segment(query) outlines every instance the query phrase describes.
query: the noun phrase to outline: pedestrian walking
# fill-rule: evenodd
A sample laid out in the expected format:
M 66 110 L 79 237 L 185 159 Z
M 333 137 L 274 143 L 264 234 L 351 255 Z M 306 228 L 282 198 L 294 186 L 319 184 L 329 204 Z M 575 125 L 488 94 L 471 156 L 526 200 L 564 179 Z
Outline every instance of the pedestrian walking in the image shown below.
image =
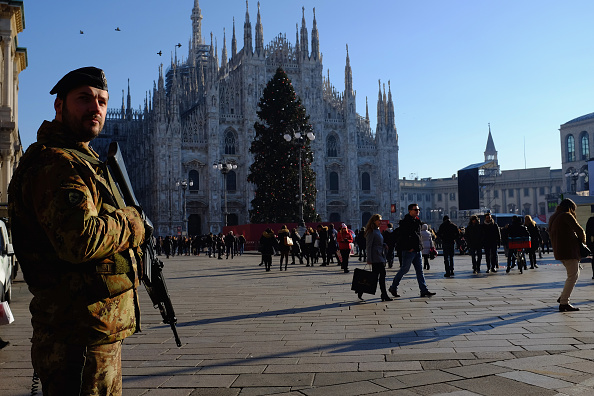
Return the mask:
M 386 261 L 385 252 L 388 250 L 381 232 L 379 228 L 382 217 L 378 214 L 373 214 L 365 227 L 364 235 L 366 239 L 366 244 L 368 251 L 366 263 L 371 265 L 373 273 L 378 273 L 378 281 L 380 288 L 382 301 L 392 301 L 392 299 L 388 296 L 386 288 L 386 268 L 385 270 Z M 358 298 L 362 300 L 362 293 L 358 291 Z
M 449 277 L 454 276 L 454 264 L 455 242 L 460 236 L 459 230 L 456 224 L 451 222 L 449 216 L 445 215 L 443 221 L 438 230 L 437 235 L 441 239 L 443 251 L 445 272 L 444 277 Z
M 492 217 L 490 213 L 486 213 L 483 225 L 483 245 L 487 269 L 486 270 L 487 273 L 493 272 L 497 272 L 499 266 L 498 263 L 498 249 L 501 244 L 501 236 L 499 227 Z
M 579 277 L 579 262 L 581 258 L 580 249 L 581 244 L 586 242 L 586 235 L 583 229 L 579 224 L 575 216 L 576 204 L 570 199 L 567 198 L 562 200 L 549 220 L 549 231 L 555 259 L 560 260 L 566 269 L 567 275 L 564 287 L 558 300 L 559 304 L 559 311 L 563 312 L 568 311 L 579 311 L 579 307 L 575 307 L 570 304 L 570 297 Z
M 348 229 L 345 223 L 341 223 L 341 228 L 337 235 L 338 246 L 340 251 L 341 263 L 341 267 L 345 273 L 349 273 L 348 263 L 351 251 L 351 244 L 353 241 L 352 234 Z
M 422 244 L 420 232 L 422 223 L 418 216 L 420 211 L 419 206 L 415 203 L 408 205 L 408 212 L 399 223 L 399 239 L 397 245 L 402 252 L 402 266 L 395 276 L 391 286 L 388 289 L 393 296 L 398 297 L 397 289 L 402 278 L 410 269 L 412 264 L 415 270 L 421 297 L 430 297 L 437 294 L 428 290 L 423 272 L 421 256 Z

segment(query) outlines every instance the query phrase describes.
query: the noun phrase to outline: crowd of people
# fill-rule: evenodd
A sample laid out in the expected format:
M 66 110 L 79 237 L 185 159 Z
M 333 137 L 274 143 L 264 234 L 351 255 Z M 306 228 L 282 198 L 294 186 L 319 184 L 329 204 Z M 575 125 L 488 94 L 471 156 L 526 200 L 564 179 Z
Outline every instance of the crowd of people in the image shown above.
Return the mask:
M 436 294 L 429 290 L 423 272 L 431 270 L 431 261 L 437 257 L 437 250 L 441 249 L 444 262 L 444 277 L 449 278 L 455 276 L 454 266 L 455 256 L 467 254 L 471 257 L 473 274 L 485 273 L 497 273 L 499 269 L 499 249 L 503 247 L 506 274 L 515 268 L 522 274 L 526 269 L 538 269 L 537 260 L 550 253 L 554 243 L 547 227 L 538 227 L 530 215 L 512 217 L 511 223 L 500 227 L 490 213 L 485 213 L 483 223 L 477 215 L 471 216 L 466 226 L 458 226 L 446 215 L 436 231 L 419 219 L 420 209 L 416 203 L 408 206 L 408 212 L 396 226 L 389 223 L 384 230 L 380 231 L 381 214 L 373 215 L 364 228 L 352 230 L 343 222 L 338 229 L 332 223 L 327 225 L 321 223 L 314 227 L 308 227 L 302 222 L 291 230 L 285 225 L 277 230 L 267 228 L 260 237 L 257 246 L 262 258 L 260 265 L 271 271 L 274 257 L 278 256 L 278 269 L 287 271 L 290 265 L 303 265 L 307 267 L 337 265 L 345 273 L 349 273 L 349 260 L 353 259 L 365 262 L 370 265 L 370 270 L 378 276 L 382 301 L 390 301 L 389 293 L 394 297 L 399 297 L 398 286 L 404 276 L 414 267 L 421 297 L 430 297 Z M 213 234 L 191 237 L 181 237 L 169 236 L 157 239 L 157 254 L 168 256 L 204 254 L 214 258 L 227 259 L 243 254 L 247 239 L 230 231 L 226 234 Z M 568 286 L 560 300 L 560 310 L 578 310 L 568 303 L 572 287 Z M 399 266 L 390 286 L 386 289 L 386 268 L 392 268 L 397 258 Z M 568 282 L 575 284 L 580 271 L 573 269 L 573 260 L 568 271 Z M 565 264 L 563 249 L 557 249 L 560 253 L 554 256 Z M 594 249 L 594 221 L 592 221 L 592 233 L 590 246 Z M 564 201 L 558 208 L 572 208 L 571 204 Z M 559 216 L 551 216 L 551 224 Z M 358 297 L 362 299 L 362 292 L 357 292 Z M 573 235 L 581 235 L 573 230 Z

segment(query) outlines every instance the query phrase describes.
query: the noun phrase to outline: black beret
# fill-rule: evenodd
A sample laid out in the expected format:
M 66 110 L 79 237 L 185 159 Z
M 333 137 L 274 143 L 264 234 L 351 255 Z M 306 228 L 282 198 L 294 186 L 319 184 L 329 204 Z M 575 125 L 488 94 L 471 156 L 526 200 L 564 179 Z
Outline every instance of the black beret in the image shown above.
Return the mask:
M 107 91 L 107 82 L 103 70 L 95 67 L 84 67 L 69 72 L 54 86 L 50 92 L 51 95 L 55 94 L 59 97 L 63 98 L 68 92 L 75 88 L 85 85 Z

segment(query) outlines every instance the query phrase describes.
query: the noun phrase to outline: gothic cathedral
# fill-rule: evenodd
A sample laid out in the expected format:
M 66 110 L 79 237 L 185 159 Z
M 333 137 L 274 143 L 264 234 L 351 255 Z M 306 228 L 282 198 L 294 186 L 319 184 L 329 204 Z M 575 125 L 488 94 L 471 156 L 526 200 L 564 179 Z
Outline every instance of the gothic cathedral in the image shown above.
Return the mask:
M 191 18 L 193 31 L 187 59 L 179 61 L 176 54 L 167 70 L 160 66 L 158 80 L 145 98 L 144 109 L 132 110 L 129 86 L 126 104 L 123 91 L 121 109 L 109 109 L 104 131 L 93 143 L 94 149 L 105 156 L 109 142 L 118 141 L 125 156 L 129 174 L 138 199 L 154 223 L 156 235 L 175 235 L 187 232 L 191 235 L 221 232 L 226 216 L 228 225 L 243 224 L 249 221 L 248 212 L 254 193 L 254 186 L 247 182 L 248 168 L 252 161 L 249 148 L 255 135 L 254 126 L 258 102 L 267 83 L 280 66 L 286 71 L 310 117 L 316 139 L 311 143 L 315 158 L 311 166 L 317 175 L 317 191 L 316 209 L 323 221 L 342 221 L 354 228 L 363 227 L 370 216 L 376 212 L 393 222 L 400 218 L 398 159 L 398 143 L 391 89 L 379 83 L 376 130 L 372 132 L 367 104 L 365 116 L 358 115 L 347 46 L 344 90 L 340 92 L 324 77 L 320 44 L 314 8 L 311 42 L 305 20 L 305 10 L 293 45 L 281 34 L 265 46 L 259 4 L 255 30 L 252 30 L 247 4 L 243 32 L 243 48 L 238 50 L 234 21 L 229 58 L 225 37 L 220 60 L 211 35 L 209 45 L 203 39 L 201 29 L 202 16 L 198 0 L 194 0 Z M 238 165 L 224 175 L 212 165 L 221 161 Z

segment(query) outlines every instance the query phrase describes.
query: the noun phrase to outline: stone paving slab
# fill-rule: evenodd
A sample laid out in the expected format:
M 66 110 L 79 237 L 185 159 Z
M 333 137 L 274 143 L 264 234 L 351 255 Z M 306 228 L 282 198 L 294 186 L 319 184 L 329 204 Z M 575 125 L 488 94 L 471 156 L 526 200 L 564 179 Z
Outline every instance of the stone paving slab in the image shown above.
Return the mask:
M 336 266 L 322 267 L 289 266 L 289 270 L 266 273 L 258 264 L 261 258 L 255 254 L 247 254 L 232 260 L 214 260 L 207 257 L 175 257 L 165 261 L 165 274 L 178 319 L 178 330 L 183 346 L 176 348 L 169 326 L 162 324 L 159 312 L 153 309 L 145 292 L 140 291 L 143 316 L 143 332 L 129 337 L 123 345 L 124 396 L 271 395 L 440 395 L 461 396 L 594 395 L 594 326 L 591 269 L 586 265 L 572 297 L 572 302 L 581 308 L 581 312 L 559 313 L 555 302 L 561 291 L 565 275 L 564 268 L 548 254 L 539 262 L 541 268 L 520 273 L 472 274 L 468 256 L 456 256 L 456 277 L 444 279 L 439 258 L 426 274 L 429 289 L 439 294 L 431 298 L 420 298 L 414 273 L 406 274 L 399 288 L 402 297 L 390 302 L 381 302 L 377 296 L 366 295 L 361 303 L 350 289 L 351 275 L 341 273 Z M 31 384 L 29 291 L 20 276 L 14 283 L 12 308 L 16 323 L 0 327 L 0 335 L 12 344 L 0 351 L 0 378 L 12 378 L 0 381 L 0 396 L 23 396 L 29 394 Z M 388 283 L 397 271 L 388 269 Z M 350 268 L 363 267 L 356 260 Z

